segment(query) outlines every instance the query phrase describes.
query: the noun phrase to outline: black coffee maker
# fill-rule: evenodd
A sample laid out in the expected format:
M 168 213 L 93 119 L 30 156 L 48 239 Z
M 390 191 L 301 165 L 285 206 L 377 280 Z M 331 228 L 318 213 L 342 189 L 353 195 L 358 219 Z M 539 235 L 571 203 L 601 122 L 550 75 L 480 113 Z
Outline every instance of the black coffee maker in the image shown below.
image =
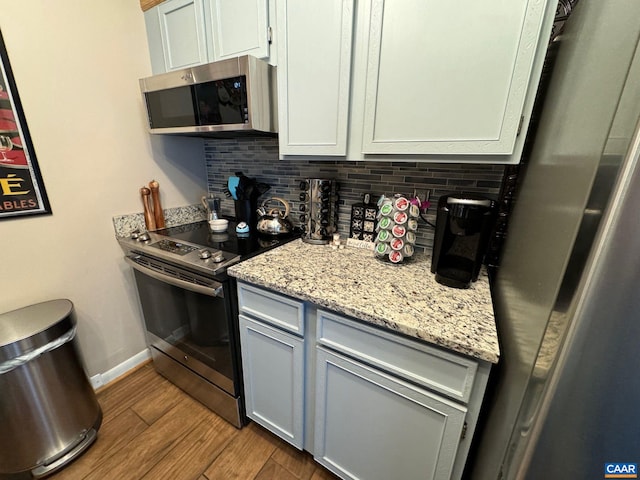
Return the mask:
M 472 282 L 477 280 L 495 218 L 495 204 L 493 200 L 474 194 L 457 193 L 441 196 L 438 203 L 435 234 L 432 258 L 431 272 L 435 274 L 436 281 L 444 285 L 456 288 L 469 288 Z

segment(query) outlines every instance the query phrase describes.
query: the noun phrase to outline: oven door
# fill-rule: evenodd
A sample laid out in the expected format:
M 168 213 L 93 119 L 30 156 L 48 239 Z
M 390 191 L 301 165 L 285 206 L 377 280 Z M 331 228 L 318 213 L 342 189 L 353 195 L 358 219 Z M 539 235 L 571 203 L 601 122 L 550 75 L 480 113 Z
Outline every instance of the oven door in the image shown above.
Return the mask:
M 230 337 L 231 324 L 233 317 L 230 299 L 232 295 L 228 281 L 222 283 L 141 255 L 133 255 L 124 258 L 134 269 L 135 276 L 147 334 L 147 340 L 150 347 L 158 349 L 233 396 L 239 396 L 239 387 L 234 380 L 234 371 L 237 367 L 234 363 L 236 350 Z

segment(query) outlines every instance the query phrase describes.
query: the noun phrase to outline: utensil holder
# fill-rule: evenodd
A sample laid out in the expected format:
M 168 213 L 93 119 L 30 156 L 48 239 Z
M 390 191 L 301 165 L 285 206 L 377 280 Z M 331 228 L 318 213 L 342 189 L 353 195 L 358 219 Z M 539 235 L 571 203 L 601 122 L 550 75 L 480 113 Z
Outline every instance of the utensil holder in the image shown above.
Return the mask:
M 250 229 L 250 230 L 254 231 L 256 229 L 257 221 L 257 202 L 254 198 L 249 200 L 234 200 L 235 212 L 235 216 L 238 223 L 242 222 L 246 222 Z

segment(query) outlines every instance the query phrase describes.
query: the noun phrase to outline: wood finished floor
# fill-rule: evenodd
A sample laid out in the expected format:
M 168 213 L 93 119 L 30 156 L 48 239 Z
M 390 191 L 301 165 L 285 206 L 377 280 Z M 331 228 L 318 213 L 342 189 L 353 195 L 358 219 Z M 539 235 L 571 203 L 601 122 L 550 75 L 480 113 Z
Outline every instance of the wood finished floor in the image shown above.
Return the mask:
M 316 463 L 308 453 L 298 451 L 267 431 L 253 423 L 239 430 L 232 426 L 155 372 L 150 363 L 99 392 L 98 399 L 103 411 L 103 422 L 96 441 L 84 454 L 64 469 L 48 478 L 52 480 L 95 480 L 114 479 L 121 480 L 156 479 L 179 480 L 336 480 L 335 476 Z

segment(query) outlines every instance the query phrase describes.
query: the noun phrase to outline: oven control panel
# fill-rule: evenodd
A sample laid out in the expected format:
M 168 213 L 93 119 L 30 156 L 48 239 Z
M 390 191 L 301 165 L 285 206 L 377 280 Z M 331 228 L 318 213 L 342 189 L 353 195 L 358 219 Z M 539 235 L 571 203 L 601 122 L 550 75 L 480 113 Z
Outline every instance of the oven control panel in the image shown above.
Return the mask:
M 192 252 L 199 249 L 198 248 L 171 240 L 164 239 L 149 245 L 151 247 L 158 248 L 165 251 L 182 256 Z
M 186 267 L 206 275 L 215 275 L 224 274 L 227 268 L 240 260 L 240 255 L 204 247 L 177 239 L 165 237 L 154 232 L 135 232 L 130 237 L 118 237 L 119 242 L 126 252 L 145 255 L 161 261 L 168 261 L 174 264 Z

